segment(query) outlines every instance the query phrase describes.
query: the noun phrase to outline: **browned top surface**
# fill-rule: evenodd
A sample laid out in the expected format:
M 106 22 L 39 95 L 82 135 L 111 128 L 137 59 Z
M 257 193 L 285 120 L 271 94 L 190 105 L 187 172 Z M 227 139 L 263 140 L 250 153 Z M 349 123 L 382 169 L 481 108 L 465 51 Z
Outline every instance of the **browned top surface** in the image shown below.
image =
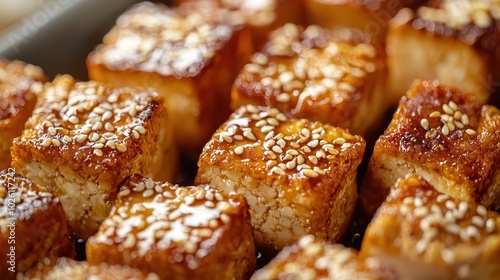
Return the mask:
M 363 270 L 362 265 L 358 263 L 357 255 L 354 250 L 338 245 L 327 244 L 323 241 L 316 239 L 311 235 L 304 236 L 295 244 L 285 248 L 266 266 L 255 274 L 252 278 L 253 280 L 262 279 L 339 279 L 378 279 L 375 275 Z
M 324 190 L 328 194 L 333 193 L 332 186 L 337 186 L 347 172 L 357 168 L 361 160 L 366 145 L 364 140 L 359 136 L 351 135 L 342 129 L 303 119 L 290 119 L 286 117 L 276 109 L 247 105 L 241 107 L 233 113 L 229 120 L 220 127 L 205 147 L 198 163 L 199 168 L 214 165 L 220 165 L 225 169 L 247 173 L 256 180 L 265 180 L 269 182 L 280 181 L 286 186 L 290 186 L 289 190 L 295 194 L 307 192 Z
M 25 105 L 35 98 L 36 88 L 30 90 L 34 82 L 45 82 L 46 78 L 42 70 L 38 67 L 18 61 L 9 61 L 0 59 L 0 121 L 11 118 L 19 113 Z
M 186 3 L 174 9 L 162 4 L 142 3 L 136 5 L 118 19 L 114 28 L 104 37 L 103 42 L 89 57 L 90 63 L 95 64 L 103 64 L 107 67 L 114 70 L 132 70 L 144 72 L 154 72 L 165 76 L 188 77 L 196 76 L 210 61 L 216 52 L 222 48 L 243 26 L 236 21 L 240 22 L 244 19 L 236 17 L 234 13 L 220 7 L 213 1 L 198 1 L 191 3 Z
M 271 33 L 270 40 L 261 52 L 255 54 L 235 81 L 233 90 L 259 104 L 277 108 L 290 115 L 298 117 L 312 117 L 316 120 L 331 123 L 348 128 L 366 86 L 367 76 L 383 67 L 380 51 L 370 43 L 370 39 L 366 34 L 346 29 L 332 32 L 317 26 L 309 26 L 305 31 L 302 27 L 292 24 L 287 24 L 281 28 Z
M 17 153 L 28 153 L 27 157 L 35 155 L 39 159 L 48 162 L 60 162 L 67 165 L 74 170 L 85 170 L 81 174 L 98 176 L 105 173 L 120 174 L 133 164 L 133 159 L 142 152 L 144 146 L 143 139 L 147 134 L 159 132 L 151 130 L 153 123 L 164 117 L 165 109 L 162 103 L 155 99 L 158 95 L 153 90 L 124 88 L 116 88 L 96 82 L 77 82 L 70 76 L 66 75 L 57 77 L 51 84 L 47 84 L 39 96 L 39 100 L 31 118 L 27 122 L 22 135 L 14 140 L 14 148 Z
M 416 81 L 401 100 L 398 108 L 388 128 L 375 145 L 374 156 L 379 156 L 384 153 L 415 163 L 427 170 L 434 170 L 440 174 L 452 178 L 458 183 L 472 186 L 479 196 L 489 185 L 487 184 L 500 159 L 500 111 L 492 106 L 480 106 L 471 95 L 466 95 L 456 88 L 443 86 L 429 81 Z
M 125 266 L 115 265 L 109 265 L 105 263 L 95 266 L 91 266 L 86 262 L 80 262 L 67 258 L 60 258 L 56 260 L 49 260 L 47 259 L 25 273 L 19 278 L 24 279 L 95 279 L 107 280 L 122 279 L 147 279 L 154 280 L 158 279 L 157 276 L 152 273 L 146 275 L 139 270 Z
M 498 22 L 500 19 L 500 5 L 499 1 L 479 0 L 432 0 L 425 5 L 420 7 L 414 12 L 407 9 L 401 11 L 393 22 L 394 26 L 407 24 L 416 29 L 440 36 L 447 37 L 455 36 L 467 45 L 475 46 L 487 51 L 493 51 L 498 47 L 500 40 L 500 28 L 498 28 Z
M 399 258 L 403 261 L 414 261 L 424 262 L 436 268 L 441 267 L 451 270 L 460 270 L 460 265 L 480 262 L 484 265 L 496 265 L 500 250 L 500 217 L 498 213 L 486 210 L 486 208 L 473 202 L 460 201 L 449 196 L 438 192 L 428 183 L 416 175 L 409 175 L 405 178 L 400 180 L 392 190 L 386 201 L 379 209 L 366 232 L 362 247 L 362 254 L 378 255 L 377 251 L 382 250 L 390 256 Z M 483 258 L 481 262 L 477 260 Z
M 7 230 L 7 224 L 14 219 L 19 222 L 28 220 L 35 212 L 46 210 L 49 206 L 59 204 L 59 200 L 44 188 L 35 184 L 30 180 L 23 177 L 15 173 L 4 170 L 0 170 L 0 232 L 4 234 Z M 15 207 L 9 207 L 13 203 Z
M 199 266 L 198 260 L 203 258 L 210 253 L 228 228 L 237 220 L 244 219 L 248 210 L 246 202 L 243 196 L 234 194 L 230 195 L 223 194 L 209 185 L 202 185 L 195 187 L 182 187 L 168 183 L 160 183 L 134 174 L 122 184 L 117 200 L 109 216 L 102 225 L 98 233 L 88 242 L 94 246 L 103 244 L 121 247 L 129 255 L 143 257 L 147 254 L 160 254 L 173 263 L 187 261 L 190 268 Z

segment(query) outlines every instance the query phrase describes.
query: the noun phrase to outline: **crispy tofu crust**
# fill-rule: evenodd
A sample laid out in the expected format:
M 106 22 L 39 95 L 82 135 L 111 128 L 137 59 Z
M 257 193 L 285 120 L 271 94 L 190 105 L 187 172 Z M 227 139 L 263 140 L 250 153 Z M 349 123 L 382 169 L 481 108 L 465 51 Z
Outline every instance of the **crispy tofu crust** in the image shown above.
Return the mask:
M 302 236 L 308 233 L 316 234 L 320 238 L 338 240 L 344 232 L 352 214 L 356 198 L 356 170 L 361 161 L 365 147 L 365 141 L 359 136 L 354 136 L 339 128 L 303 119 L 289 119 L 275 108 L 258 107 L 253 105 L 246 105 L 239 108 L 217 131 L 205 147 L 198 162 L 198 173 L 195 179 L 195 184 L 210 183 L 225 192 L 236 192 L 244 195 L 248 202 L 257 245 L 269 250 L 275 250 L 294 243 Z
M 307 23 L 321 26 L 328 29 L 348 28 L 360 30 L 369 34 L 378 42 L 384 42 L 389 20 L 401 9 L 407 7 L 413 7 L 424 1 L 420 0 L 404 0 L 400 1 L 386 0 L 304 0 L 304 9 Z
M 131 266 L 146 272 L 154 272 L 162 279 L 247 279 L 255 268 L 256 261 L 254 245 L 247 204 L 243 196 L 235 194 L 226 195 L 207 185 L 202 185 L 195 187 L 182 187 L 168 183 L 160 183 L 134 174 L 123 182 L 116 202 L 109 216 L 104 222 L 96 235 L 89 239 L 86 245 L 87 259 L 92 266 L 101 262 Z
M 315 238 L 313 235 L 306 235 L 293 245 L 285 248 L 268 264 L 254 274 L 250 280 L 289 279 L 329 279 L 333 280 L 356 279 L 370 280 L 381 279 L 393 279 L 386 274 L 384 278 L 381 278 L 377 273 L 368 271 L 358 259 L 356 251 L 338 244 L 328 244 L 323 240 Z
M 486 210 L 484 206 L 468 201 L 461 200 L 439 192 L 430 184 L 417 175 L 409 175 L 396 183 L 386 201 L 382 205 L 367 229 L 363 240 L 360 256 L 366 259 L 375 258 L 381 263 L 393 269 L 404 279 L 497 279 L 500 269 L 497 262 L 500 255 L 500 217 L 498 213 Z
M 81 280 L 93 279 L 110 280 L 120 279 L 149 280 L 159 280 L 158 276 L 153 273 L 146 274 L 137 269 L 131 268 L 126 266 L 114 265 L 103 263 L 93 266 L 90 265 L 86 262 L 81 262 L 66 258 L 61 258 L 53 261 L 47 259 L 37 264 L 37 266 L 29 270 L 28 272 L 18 275 L 18 280 L 66 279 Z
M 374 130 L 386 108 L 383 101 L 385 93 L 385 63 L 382 49 L 372 44 L 371 39 L 367 34 L 349 29 L 330 31 L 317 26 L 310 26 L 305 29 L 293 24 L 288 24 L 272 32 L 266 45 L 261 52 L 254 54 L 250 63 L 246 64 L 233 84 L 230 106 L 234 109 L 246 104 L 255 104 L 277 108 L 288 116 L 313 120 L 348 129 L 353 133 L 365 136 Z
M 128 175 L 139 172 L 150 176 L 167 177 L 172 181 L 176 168 L 176 157 L 167 154 L 176 152 L 171 141 L 166 109 L 154 90 L 123 88 L 118 88 L 96 82 L 76 82 L 71 76 L 65 75 L 56 78 L 52 83 L 45 86 L 32 116 L 27 122 L 22 135 L 14 140 L 12 151 L 13 165 L 21 174 L 48 188 L 58 196 L 62 203 L 72 227 L 81 237 L 87 237 L 96 232 L 100 223 L 108 214 L 117 191 L 118 184 Z M 170 159 L 168 163 L 163 162 Z
M 11 162 L 10 151 L 13 139 L 21 134 L 24 124 L 31 114 L 36 103 L 36 95 L 41 86 L 38 82 L 45 82 L 46 78 L 43 72 L 39 67 L 19 61 L 11 61 L 0 59 L 0 98 L 3 102 L 0 102 L 0 168 L 5 169 L 9 167 Z
M 237 49 L 250 40 L 250 35 L 244 26 L 241 18 L 236 17 L 232 11 L 223 8 L 210 0 L 183 4 L 181 7 L 171 8 L 165 5 L 146 2 L 135 5 L 118 19 L 116 24 L 104 38 L 102 43 L 88 56 L 87 63 L 90 79 L 112 83 L 119 86 L 133 86 L 154 87 L 170 106 L 175 130 L 176 143 L 187 153 L 198 153 L 214 131 L 229 116 L 229 93 L 232 81 L 243 62 L 238 63 L 239 56 L 247 58 L 249 50 Z
M 402 99 L 388 128 L 376 143 L 361 193 L 361 201 L 367 212 L 373 214 L 388 193 L 390 188 L 400 177 L 404 177 L 407 173 L 416 172 L 440 191 L 462 200 L 473 201 L 493 209 L 500 207 L 500 187 L 499 183 L 500 151 L 500 111 L 492 106 L 483 106 L 471 95 L 466 94 L 456 88 L 440 85 L 436 82 L 417 80 Z
M 4 279 L 15 279 L 18 272 L 24 272 L 45 258 L 51 259 L 64 256 L 75 257 L 74 244 L 71 233 L 71 229 L 68 224 L 60 201 L 44 188 L 17 174 L 12 171 L 0 170 L 0 252 L 0 266 Z M 14 267 L 16 273 L 10 272 L 9 267 Z M 14 247 L 15 253 L 11 254 Z
M 415 11 L 407 9 L 401 10 L 391 21 L 387 38 L 387 44 L 389 75 L 389 87 L 392 94 L 397 98 L 401 97 L 413 80 L 417 78 L 428 79 L 437 79 L 441 82 L 459 87 L 465 91 L 476 95 L 480 102 L 486 103 L 494 89 L 493 85 L 500 80 L 500 29 L 497 23 L 500 18 L 500 3 L 493 1 L 464 1 L 438 0 L 429 2 Z

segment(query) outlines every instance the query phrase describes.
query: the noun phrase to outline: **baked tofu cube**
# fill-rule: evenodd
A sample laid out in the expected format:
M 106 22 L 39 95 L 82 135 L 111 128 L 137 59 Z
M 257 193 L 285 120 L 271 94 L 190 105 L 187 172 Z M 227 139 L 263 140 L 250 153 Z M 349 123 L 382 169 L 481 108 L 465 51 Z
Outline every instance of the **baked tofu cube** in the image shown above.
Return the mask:
M 36 94 L 41 86 L 38 82 L 45 82 L 46 79 L 42 70 L 38 67 L 18 61 L 9 61 L 0 59 L 0 153 L 0 168 L 7 169 L 11 164 L 10 149 L 13 139 L 21 134 L 24 124 L 31 114 L 36 104 Z
M 377 42 L 384 42 L 389 20 L 400 10 L 405 7 L 413 7 L 424 1 L 422 0 L 404 0 L 400 1 L 386 0 L 355 0 L 351 1 L 325 0 L 303 0 L 306 19 L 307 24 L 316 24 L 328 29 L 347 28 L 357 29 L 370 34 Z
M 383 277 L 391 274 L 382 274 L 383 271 L 368 271 L 366 267 L 358 261 L 357 251 L 338 244 L 333 245 L 316 238 L 312 235 L 306 235 L 300 239 L 297 243 L 283 249 L 270 263 L 259 270 L 252 276 L 251 280 L 288 279 L 300 279 L 304 280 L 323 279 L 341 280 L 350 279 L 361 279 L 365 280 L 386 279 L 396 279 L 394 278 Z
M 2 279 L 16 279 L 16 272 L 24 272 L 46 258 L 50 259 L 64 256 L 73 257 L 75 253 L 74 243 L 71 234 L 71 229 L 68 224 L 60 201 L 44 188 L 17 174 L 12 170 L 0 170 L 0 252 L 0 271 L 2 271 Z
M 158 276 L 152 273 L 146 274 L 137 269 L 124 266 L 114 265 L 110 265 L 103 263 L 94 266 L 90 266 L 87 262 L 83 261 L 79 262 L 68 258 L 61 258 L 54 261 L 46 260 L 37 264 L 37 266 L 29 270 L 28 272 L 18 275 L 18 280 L 51 279 L 62 279 L 85 280 L 89 279 L 110 280 L 123 279 L 146 280 L 159 280 Z
M 160 183 L 134 174 L 122 183 L 116 204 L 96 235 L 88 240 L 86 246 L 87 260 L 92 266 L 101 262 L 124 265 L 140 269 L 145 273 L 154 272 L 162 279 L 247 279 L 255 268 L 256 261 L 254 244 L 247 204 L 243 196 L 235 194 L 226 195 L 207 185 L 202 185 L 195 187 L 181 187 L 167 183 Z
M 305 29 L 293 24 L 288 24 L 270 34 L 269 41 L 261 52 L 256 53 L 240 73 L 233 85 L 231 99 L 231 108 L 235 109 L 244 104 L 253 104 L 274 107 L 289 116 L 317 121 L 348 129 L 352 133 L 365 136 L 374 133 L 386 108 L 385 95 L 385 63 L 381 48 L 376 47 L 370 43 L 371 38 L 367 34 L 349 29 L 330 31 L 317 26 L 310 26 Z
M 81 238 L 86 238 L 94 234 L 110 210 L 120 182 L 131 174 L 137 173 L 173 179 L 176 166 L 175 150 L 171 135 L 166 109 L 153 90 L 124 88 L 118 88 L 92 81 L 88 82 L 76 82 L 70 75 L 58 76 L 51 84 L 47 84 L 38 98 L 38 103 L 21 136 L 15 139 L 12 148 L 13 167 L 21 174 L 46 187 L 60 199 L 71 227 Z
M 217 128 L 230 114 L 229 105 L 231 85 L 240 67 L 236 61 L 241 54 L 238 50 L 240 41 L 250 40 L 250 34 L 244 31 L 242 22 L 236 23 L 232 12 L 208 1 L 185 4 L 177 8 L 170 8 L 164 5 L 145 2 L 136 5 L 118 19 L 115 26 L 104 38 L 102 43 L 88 56 L 87 63 L 90 78 L 98 81 L 109 82 L 119 86 L 135 86 L 154 87 L 170 106 L 174 127 L 176 143 L 187 153 L 199 154 L 203 146 Z
M 301 0 L 268 0 L 264 1 L 246 0 L 175 0 L 177 4 L 188 2 L 205 1 L 212 1 L 220 3 L 222 6 L 240 13 L 245 23 L 249 28 L 252 34 L 253 45 L 255 50 L 259 48 L 267 41 L 268 36 L 271 31 L 287 23 L 303 23 L 302 6 Z
M 430 184 L 421 177 L 416 175 L 409 175 L 397 182 L 387 199 L 379 209 L 367 229 L 363 240 L 360 256 L 365 259 L 375 258 L 384 266 L 397 272 L 402 279 L 497 279 L 500 272 L 498 261 L 500 254 L 500 215 L 495 212 L 487 211 L 485 207 L 470 201 L 461 200 L 439 192 Z
M 429 182 L 439 191 L 462 200 L 471 200 L 493 209 L 500 209 L 500 111 L 492 106 L 482 106 L 474 96 L 466 94 L 456 88 L 441 85 L 436 81 L 427 81 L 417 80 L 401 100 L 392 120 L 384 134 L 376 142 L 361 193 L 361 203 L 368 214 L 372 215 L 388 194 L 390 188 L 397 180 L 409 173 L 415 172 Z
M 430 6 L 422 6 L 414 12 L 408 9 L 401 10 L 390 23 L 387 38 L 387 49 L 389 76 L 388 81 L 389 90 L 395 102 L 402 96 L 414 79 L 437 79 L 442 83 L 456 86 L 467 92 L 475 94 L 479 101 L 484 104 L 489 99 L 494 84 L 500 82 L 500 26 L 497 22 L 500 18 L 500 3 L 491 1 L 465 1 L 444 0 L 440 1 L 429 1 L 436 5 Z
M 204 148 L 198 163 L 199 170 L 195 179 L 196 184 L 208 183 L 227 193 L 235 192 L 244 195 L 249 204 L 256 245 L 269 251 L 278 250 L 285 246 L 293 244 L 301 237 L 307 234 L 314 234 L 319 238 L 337 241 L 345 231 L 352 215 L 356 200 L 356 170 L 362 159 L 366 142 L 359 136 L 354 136 L 339 128 L 303 119 L 289 119 L 275 108 L 258 107 L 253 105 L 245 105 L 236 110 L 232 115 L 218 130 Z

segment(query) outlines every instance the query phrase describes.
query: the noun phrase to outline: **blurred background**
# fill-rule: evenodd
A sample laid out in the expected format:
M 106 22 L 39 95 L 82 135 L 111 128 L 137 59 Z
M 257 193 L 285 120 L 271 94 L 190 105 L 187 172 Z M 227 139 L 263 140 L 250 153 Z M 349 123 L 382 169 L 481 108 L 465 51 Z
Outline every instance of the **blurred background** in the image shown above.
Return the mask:
M 0 0 L 0 57 L 22 60 L 42 67 L 47 75 L 51 78 L 60 73 L 69 73 L 81 80 L 87 80 L 87 75 L 85 65 L 85 58 L 95 47 L 114 24 L 118 16 L 139 0 Z M 155 1 L 169 4 L 170 1 Z

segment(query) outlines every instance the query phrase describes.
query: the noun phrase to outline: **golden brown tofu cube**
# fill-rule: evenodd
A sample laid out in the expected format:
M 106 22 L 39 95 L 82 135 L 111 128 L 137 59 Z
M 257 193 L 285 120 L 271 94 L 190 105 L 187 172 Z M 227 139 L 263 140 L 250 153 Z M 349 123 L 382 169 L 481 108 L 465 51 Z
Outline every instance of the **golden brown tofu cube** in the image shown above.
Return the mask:
M 36 95 L 41 85 L 35 82 L 46 82 L 43 71 L 38 67 L 18 61 L 9 61 L 0 59 L 0 153 L 0 168 L 7 169 L 11 163 L 10 149 L 13 139 L 21 134 L 24 124 L 31 114 L 36 103 Z
M 247 32 L 242 32 L 243 24 L 235 23 L 231 12 L 207 1 L 184 4 L 177 8 L 170 8 L 162 4 L 144 3 L 138 4 L 119 18 L 114 28 L 103 38 L 103 42 L 88 56 L 87 63 L 90 78 L 98 81 L 109 82 L 119 86 L 135 86 L 154 87 L 170 106 L 175 134 L 176 142 L 185 152 L 198 153 L 214 131 L 229 115 L 230 88 L 240 66 L 236 62 L 241 54 L 237 51 L 240 40 L 244 40 Z
M 388 22 L 397 12 L 405 7 L 413 7 L 424 0 L 403 0 L 401 1 L 387 0 L 303 0 L 306 19 L 307 24 L 316 24 L 328 29 L 347 28 L 351 28 L 360 30 L 369 34 L 378 42 L 384 42 L 387 31 Z
M 198 162 L 198 173 L 195 179 L 196 184 L 208 183 L 227 193 L 235 192 L 244 195 L 249 204 L 256 245 L 269 250 L 278 250 L 285 246 L 295 243 L 300 237 L 310 233 L 322 239 L 338 240 L 344 233 L 352 215 L 357 195 L 356 186 L 356 170 L 362 159 L 366 142 L 359 136 L 353 136 L 342 129 L 304 119 L 289 119 L 275 108 L 258 107 L 253 105 L 245 105 L 236 110 L 232 115 L 217 131 L 205 147 Z
M 376 47 L 370 43 L 371 38 L 367 34 L 348 29 L 330 31 L 317 26 L 310 26 L 304 30 L 302 27 L 292 24 L 288 24 L 270 34 L 269 41 L 261 52 L 254 54 L 250 63 L 246 64 L 233 84 L 231 99 L 231 108 L 235 109 L 244 104 L 255 104 L 277 108 L 287 115 L 299 118 L 305 118 L 348 129 L 352 133 L 366 136 L 374 133 L 386 108 L 385 95 L 385 63 L 381 48 Z
M 252 276 L 251 280 L 291 279 L 311 280 L 318 279 L 344 280 L 349 279 L 365 280 L 386 279 L 396 279 L 394 278 L 389 278 L 387 272 L 379 271 L 374 272 L 368 271 L 366 267 L 358 261 L 357 252 L 338 244 L 333 245 L 316 238 L 312 235 L 306 235 L 293 245 L 285 248 L 267 265 L 263 268 L 259 270 Z
M 71 229 L 68 224 L 60 201 L 44 188 L 17 174 L 12 169 L 7 170 L 0 170 L 0 269 L 3 279 L 16 279 L 16 272 L 24 272 L 46 258 L 57 258 L 63 256 L 73 257 L 75 253 L 74 243 L 71 234 Z
M 21 136 L 15 139 L 12 149 L 13 167 L 21 174 L 46 187 L 59 197 L 72 228 L 79 236 L 86 238 L 97 232 L 99 225 L 109 213 L 120 182 L 131 174 L 137 173 L 173 179 L 176 166 L 176 152 L 171 135 L 166 109 L 154 90 L 144 89 L 118 88 L 92 81 L 88 82 L 76 82 L 70 75 L 58 76 L 51 84 L 47 84 L 38 98 L 38 103 Z
M 500 28 L 498 22 L 500 18 L 500 3 L 492 1 L 465 1 L 443 0 L 441 1 L 430 1 L 429 5 L 418 8 L 415 12 L 408 9 L 401 10 L 390 23 L 387 38 L 387 49 L 389 76 L 388 85 L 394 104 L 402 96 L 414 79 L 437 79 L 442 83 L 452 85 L 460 88 L 466 92 L 475 94 L 479 101 L 483 104 L 487 102 L 493 89 L 493 84 L 500 82 Z
M 141 270 L 146 273 L 151 272 L 155 273 L 162 279 L 247 279 L 255 268 L 256 261 L 254 244 L 247 204 L 243 196 L 235 194 L 226 195 L 207 185 L 202 185 L 195 187 L 182 187 L 168 183 L 160 183 L 134 174 L 123 183 L 116 203 L 110 214 L 94 237 L 90 238 L 86 245 L 87 260 L 92 265 L 103 262 L 130 266 Z
M 93 266 L 84 261 L 80 262 L 67 258 L 61 258 L 54 261 L 46 260 L 37 264 L 37 266 L 22 274 L 18 274 L 17 280 L 41 280 L 45 279 L 49 280 L 56 279 L 87 280 L 93 279 L 106 280 L 128 279 L 141 280 L 159 280 L 158 276 L 153 273 L 146 274 L 139 270 L 125 266 L 115 265 L 111 265 L 103 263 Z
M 177 4 L 188 2 L 205 1 L 211 1 L 216 2 L 229 9 L 239 12 L 244 21 L 249 28 L 252 34 L 253 44 L 253 49 L 256 50 L 266 42 L 269 34 L 273 30 L 287 23 L 302 23 L 303 19 L 302 6 L 301 0 L 267 0 L 263 1 L 249 0 L 175 0 Z
M 471 95 L 466 94 L 456 88 L 441 85 L 436 81 L 427 81 L 417 80 L 401 100 L 398 108 L 388 128 L 375 145 L 361 193 L 361 202 L 367 213 L 372 215 L 388 194 L 390 188 L 400 178 L 411 172 L 419 174 L 439 191 L 462 200 L 471 200 L 493 209 L 500 209 L 500 111 L 492 106 L 483 106 Z
M 461 200 L 439 192 L 430 184 L 421 177 L 416 175 L 409 175 L 397 182 L 387 199 L 379 209 L 367 229 L 363 240 L 360 256 L 368 261 L 372 258 L 376 258 L 382 265 L 394 270 L 404 279 L 497 279 L 500 272 L 498 261 L 500 254 L 500 214 L 488 210 L 483 206 L 470 201 Z

